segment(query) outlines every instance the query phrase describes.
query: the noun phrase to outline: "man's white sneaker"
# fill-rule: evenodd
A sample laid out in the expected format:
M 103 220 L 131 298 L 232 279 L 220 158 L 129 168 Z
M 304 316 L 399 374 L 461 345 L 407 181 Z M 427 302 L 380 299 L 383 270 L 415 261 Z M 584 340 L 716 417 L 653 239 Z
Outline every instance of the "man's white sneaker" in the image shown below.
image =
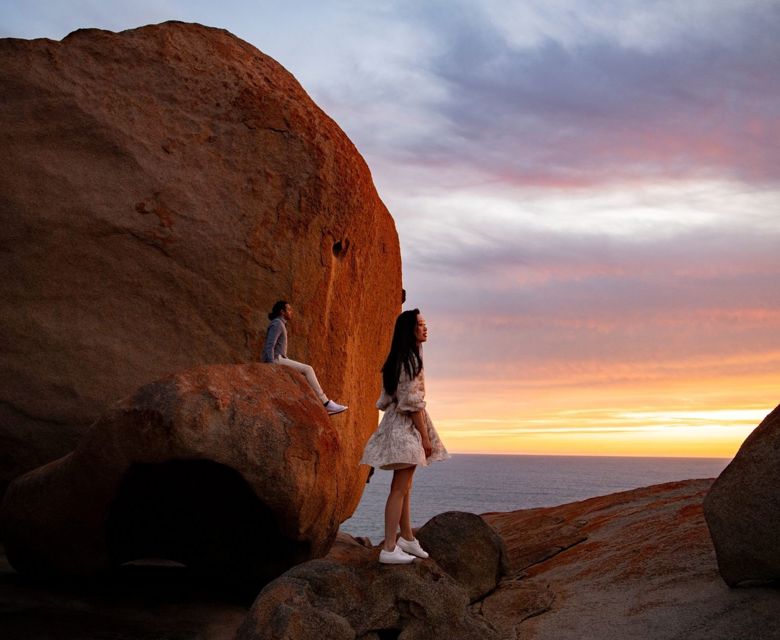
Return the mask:
M 347 406 L 341 405 L 331 400 L 329 400 L 324 406 L 329 415 L 333 415 L 338 414 L 347 410 L 348 408 Z
M 411 540 L 407 540 L 401 536 L 398 537 L 397 544 L 405 553 L 424 559 L 429 557 L 429 555 L 421 546 L 418 540 L 415 538 Z
M 406 553 L 396 545 L 392 552 L 387 551 L 384 549 L 381 550 L 379 556 L 379 562 L 385 564 L 411 564 L 415 559 L 415 557 Z

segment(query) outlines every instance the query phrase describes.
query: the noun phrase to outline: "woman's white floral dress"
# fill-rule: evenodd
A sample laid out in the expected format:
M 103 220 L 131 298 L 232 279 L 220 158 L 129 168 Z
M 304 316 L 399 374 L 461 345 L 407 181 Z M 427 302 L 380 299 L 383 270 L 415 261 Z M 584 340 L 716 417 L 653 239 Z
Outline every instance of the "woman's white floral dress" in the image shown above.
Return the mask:
M 424 374 L 423 370 L 411 380 L 402 366 L 402 370 L 395 396 L 389 396 L 384 388 L 375 406 L 385 412 L 376 430 L 366 444 L 361 463 L 384 469 L 396 469 L 416 465 L 426 466 L 431 462 L 450 458 L 426 410 Z M 432 448 L 432 454 L 426 459 L 420 434 L 414 425 L 410 414 L 419 410 L 423 411 Z

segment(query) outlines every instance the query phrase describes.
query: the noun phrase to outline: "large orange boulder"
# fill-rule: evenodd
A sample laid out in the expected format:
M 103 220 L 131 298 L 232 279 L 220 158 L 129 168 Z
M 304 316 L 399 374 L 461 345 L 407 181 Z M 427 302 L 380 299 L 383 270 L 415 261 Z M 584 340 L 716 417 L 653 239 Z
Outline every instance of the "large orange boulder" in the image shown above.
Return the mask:
M 743 582 L 780 581 L 780 479 L 777 472 L 780 467 L 780 406 L 778 406 L 761 423 L 744 442 L 732 461 L 715 481 L 704 501 L 704 513 L 715 548 L 720 573 L 727 584 L 735 586 Z
M 17 478 L 7 489 L 0 516 L 8 560 L 20 572 L 32 575 L 91 575 L 131 561 L 153 558 L 181 562 L 197 573 L 233 581 L 248 580 L 260 585 L 297 563 L 326 554 L 344 516 L 339 494 L 350 491 L 350 473 L 343 453 L 345 438 L 337 421 L 329 417 L 301 375 L 277 364 L 202 366 L 146 385 L 117 405 L 92 426 L 73 453 Z
M 290 332 L 290 356 L 313 365 L 327 394 L 351 407 L 339 422 L 344 464 L 338 512 L 347 516 L 358 501 L 364 478 L 357 465 L 363 444 L 376 424 L 379 371 L 401 300 L 400 252 L 393 220 L 376 193 L 368 167 L 342 130 L 315 105 L 291 74 L 266 55 L 227 32 L 198 25 L 170 22 L 119 33 L 78 30 L 61 41 L 0 39 L 0 148 L 4 169 L 0 173 L 0 341 L 0 493 L 12 477 L 73 450 L 79 435 L 116 401 L 155 379 L 201 364 L 250 362 L 258 359 L 272 302 L 279 298 L 291 300 L 298 312 Z

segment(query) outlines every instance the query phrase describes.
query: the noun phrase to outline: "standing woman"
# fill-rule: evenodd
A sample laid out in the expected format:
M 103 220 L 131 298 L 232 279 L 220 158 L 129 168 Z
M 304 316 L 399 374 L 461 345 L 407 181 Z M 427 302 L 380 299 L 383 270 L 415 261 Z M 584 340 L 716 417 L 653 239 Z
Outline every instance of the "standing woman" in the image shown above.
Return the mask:
M 361 463 L 393 471 L 393 478 L 385 509 L 385 541 L 379 557 L 380 563 L 397 564 L 409 564 L 417 557 L 428 558 L 427 554 L 414 537 L 411 526 L 410 501 L 413 474 L 417 465 L 427 466 L 429 462 L 447 459 L 449 455 L 440 439 L 426 410 L 422 351 L 421 346 L 427 339 L 427 326 L 418 309 L 401 312 L 396 321 L 390 351 L 382 369 L 383 389 L 376 406 L 385 412 L 383 418 L 366 445 Z M 401 535 L 396 541 L 399 525 Z

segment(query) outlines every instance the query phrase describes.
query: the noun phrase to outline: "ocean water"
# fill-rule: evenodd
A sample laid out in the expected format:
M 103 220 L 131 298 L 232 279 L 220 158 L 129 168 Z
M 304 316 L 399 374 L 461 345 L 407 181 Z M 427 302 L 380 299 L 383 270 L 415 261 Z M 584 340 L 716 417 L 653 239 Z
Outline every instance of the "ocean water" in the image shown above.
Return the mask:
M 731 460 L 720 458 L 667 458 L 493 455 L 456 454 L 450 459 L 415 471 L 411 503 L 413 527 L 421 526 L 438 513 L 454 510 L 482 513 L 559 505 L 592 497 L 671 481 L 717 477 Z M 376 470 L 365 490 L 358 508 L 351 518 L 341 525 L 341 529 L 355 536 L 368 536 L 375 545 L 383 538 L 383 513 L 392 475 L 391 471 Z

